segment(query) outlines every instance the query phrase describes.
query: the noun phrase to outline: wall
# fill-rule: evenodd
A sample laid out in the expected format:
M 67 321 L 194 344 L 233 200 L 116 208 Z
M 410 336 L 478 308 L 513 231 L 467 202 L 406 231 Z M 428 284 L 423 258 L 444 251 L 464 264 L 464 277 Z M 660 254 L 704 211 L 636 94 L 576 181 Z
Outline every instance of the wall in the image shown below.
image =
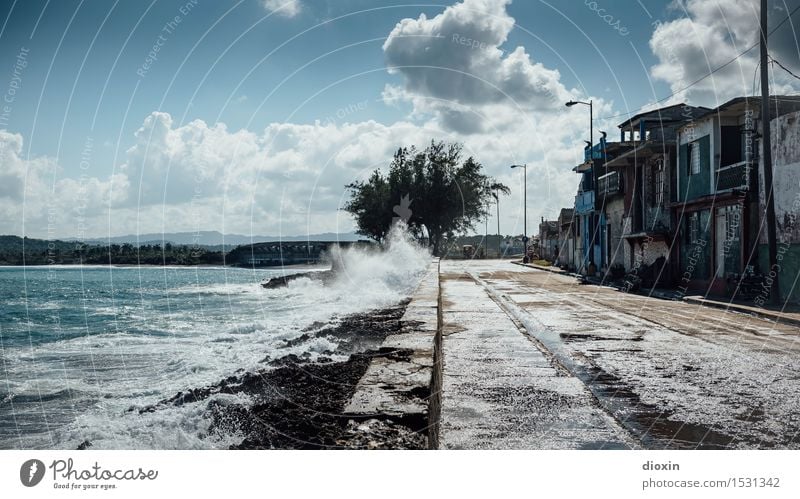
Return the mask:
M 605 209 L 607 225 L 607 235 L 610 239 L 610 249 L 611 253 L 608 256 L 607 268 L 609 269 L 616 264 L 620 264 L 626 267 L 625 250 L 625 246 L 629 246 L 622 237 L 624 218 L 625 204 L 624 197 L 620 196 L 615 196 L 606 199 Z
M 780 271 L 779 280 L 781 299 L 800 303 L 800 283 L 794 283 L 800 272 L 800 112 L 794 112 L 771 120 L 771 136 L 772 146 L 774 198 Z M 762 274 L 770 271 L 766 230 L 761 233 L 759 249 L 759 262 Z M 763 177 L 763 162 L 759 161 L 759 192 L 760 212 L 764 214 L 766 198 Z
M 700 169 L 698 173 L 693 175 L 688 175 L 688 143 L 682 143 L 679 147 L 679 158 L 677 170 L 678 174 L 678 188 L 677 199 L 680 201 L 689 201 L 712 193 L 713 180 L 712 159 L 711 135 L 704 135 L 697 138 L 700 149 Z

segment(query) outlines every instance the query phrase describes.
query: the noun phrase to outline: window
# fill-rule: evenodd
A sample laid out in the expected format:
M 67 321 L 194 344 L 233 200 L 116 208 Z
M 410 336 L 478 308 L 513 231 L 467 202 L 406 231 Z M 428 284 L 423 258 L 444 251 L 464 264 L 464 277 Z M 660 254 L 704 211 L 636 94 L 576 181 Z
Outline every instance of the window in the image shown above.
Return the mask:
M 699 212 L 693 212 L 688 215 L 687 222 L 687 244 L 697 244 L 700 239 L 700 227 Z
M 689 175 L 694 175 L 700 173 L 700 146 L 699 141 L 692 141 L 688 146 L 688 171 Z
M 653 198 L 655 206 L 663 206 L 665 194 L 665 176 L 664 159 L 660 157 L 654 164 L 652 173 L 654 178 L 654 192 Z

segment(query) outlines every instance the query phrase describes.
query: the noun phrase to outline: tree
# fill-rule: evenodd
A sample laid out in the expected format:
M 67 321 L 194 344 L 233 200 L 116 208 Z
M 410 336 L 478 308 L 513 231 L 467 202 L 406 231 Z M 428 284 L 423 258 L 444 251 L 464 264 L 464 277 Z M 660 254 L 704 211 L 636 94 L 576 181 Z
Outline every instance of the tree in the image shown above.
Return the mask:
M 487 203 L 493 192 L 510 193 L 508 187 L 485 175 L 481 164 L 471 157 L 461 162 L 461 145 L 433 141 L 424 151 L 417 151 L 414 147 L 398 149 L 389 166 L 388 177 L 378 170 L 372 173 L 368 180 L 355 182 L 346 186 L 351 192 L 351 197 L 343 209 L 355 216 L 358 233 L 371 237 L 381 242 L 397 220 L 403 220 L 414 235 L 421 239 L 426 234 L 435 254 L 439 254 L 444 240 L 473 228 L 475 223 L 487 214 Z

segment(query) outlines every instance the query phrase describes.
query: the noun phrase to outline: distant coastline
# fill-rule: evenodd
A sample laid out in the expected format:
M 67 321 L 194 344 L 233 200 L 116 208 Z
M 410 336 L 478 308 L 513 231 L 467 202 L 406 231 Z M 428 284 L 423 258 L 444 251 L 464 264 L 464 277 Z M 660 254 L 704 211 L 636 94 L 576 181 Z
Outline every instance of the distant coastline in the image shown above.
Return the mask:
M 46 240 L 13 236 L 0 236 L 0 265 L 9 266 L 77 265 L 179 266 L 194 267 L 221 266 L 245 268 L 272 268 L 290 265 L 315 264 L 321 262 L 332 245 L 370 244 L 364 241 L 270 241 L 234 246 L 206 246 L 197 244 L 151 243 L 92 244 L 78 241 Z

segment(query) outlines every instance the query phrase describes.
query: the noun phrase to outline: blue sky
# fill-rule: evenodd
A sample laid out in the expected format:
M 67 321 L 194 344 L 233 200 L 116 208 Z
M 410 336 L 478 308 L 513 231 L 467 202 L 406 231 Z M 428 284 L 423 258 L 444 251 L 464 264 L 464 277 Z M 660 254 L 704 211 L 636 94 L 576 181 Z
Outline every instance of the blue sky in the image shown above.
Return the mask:
M 0 196 L 0 208 L 8 213 L 0 232 L 59 237 L 202 229 L 264 234 L 351 230 L 349 219 L 339 212 L 345 184 L 373 168 L 385 165 L 393 148 L 437 138 L 459 141 L 492 173 L 511 185 L 520 179 L 507 170 L 508 161 L 531 163 L 540 175 L 528 214 L 533 221 L 571 203 L 575 181 L 571 170 L 588 127 L 584 108 L 563 108 L 565 97 L 592 98 L 597 102 L 595 130 L 613 130 L 620 118 L 602 119 L 639 109 L 742 49 L 752 37 L 753 0 L 722 2 L 691 0 L 684 4 L 661 1 L 614 0 L 563 2 L 488 0 L 432 3 L 353 0 L 158 0 L 154 2 L 135 0 L 3 0 L 0 9 L 0 90 L 15 90 L 0 126 L 5 141 L 0 180 L 19 183 L 22 196 Z M 752 59 L 744 58 L 731 73 L 674 98 L 707 105 L 747 92 Z M 520 185 L 516 185 L 501 220 L 503 232 L 521 232 Z M 791 92 L 791 82 L 779 78 L 778 85 Z M 502 89 L 503 98 L 494 99 L 491 87 Z M 159 51 L 147 67 L 148 55 L 155 46 Z M 464 80 L 462 69 L 475 73 Z

